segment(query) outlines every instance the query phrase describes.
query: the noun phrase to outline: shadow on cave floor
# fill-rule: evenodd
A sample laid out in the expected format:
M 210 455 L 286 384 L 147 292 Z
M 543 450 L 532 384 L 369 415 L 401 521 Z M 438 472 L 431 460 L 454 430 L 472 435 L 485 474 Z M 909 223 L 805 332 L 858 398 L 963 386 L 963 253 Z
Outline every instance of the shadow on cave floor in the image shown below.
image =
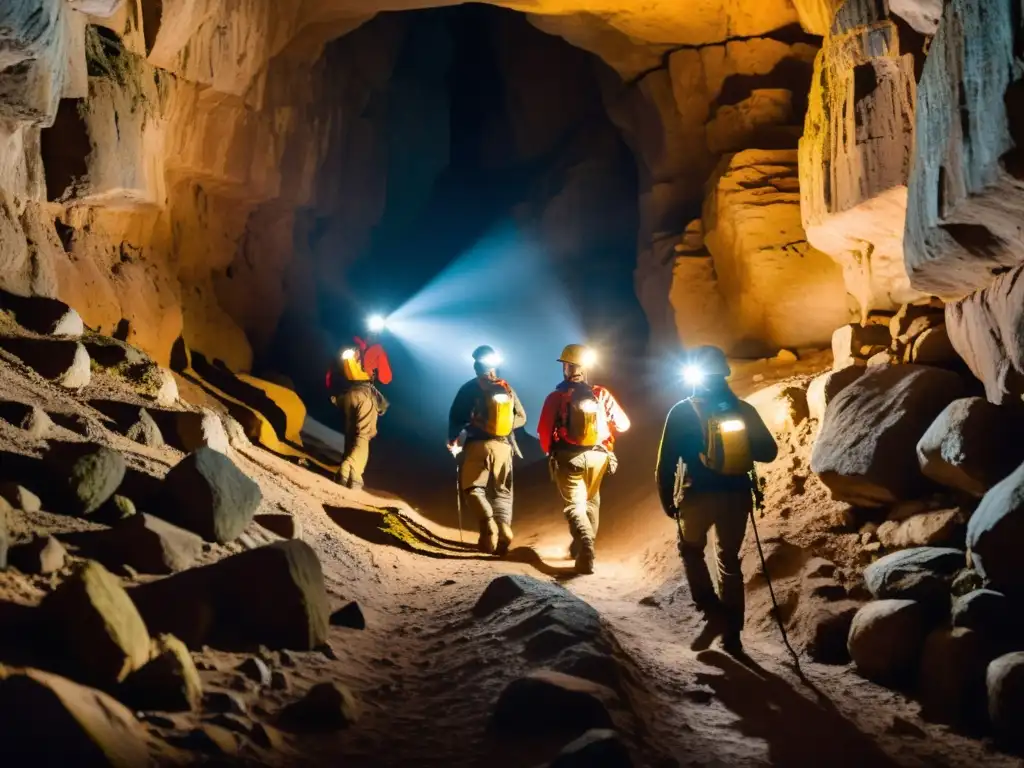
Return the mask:
M 793 688 L 790 683 L 748 658 L 743 663 L 721 652 L 712 650 L 701 653 L 696 657 L 699 662 L 722 673 L 698 672 L 695 677 L 697 683 L 710 687 L 717 699 L 740 718 L 732 727 L 742 735 L 764 740 L 767 744 L 772 765 L 781 766 L 827 765 L 832 766 L 877 766 L 882 768 L 898 765 L 874 740 L 838 711 L 830 699 L 815 688 L 817 701 L 812 701 Z
M 458 541 L 439 535 L 422 523 L 394 508 L 360 509 L 356 508 L 324 505 L 324 509 L 329 518 L 342 529 L 367 543 L 409 550 L 428 557 L 448 559 L 494 561 L 507 561 L 531 566 L 541 574 L 563 580 L 577 576 L 571 561 L 562 567 L 547 562 L 535 548 L 530 546 L 514 546 L 504 558 L 483 554 L 476 550 L 477 531 L 467 531 L 463 541 Z

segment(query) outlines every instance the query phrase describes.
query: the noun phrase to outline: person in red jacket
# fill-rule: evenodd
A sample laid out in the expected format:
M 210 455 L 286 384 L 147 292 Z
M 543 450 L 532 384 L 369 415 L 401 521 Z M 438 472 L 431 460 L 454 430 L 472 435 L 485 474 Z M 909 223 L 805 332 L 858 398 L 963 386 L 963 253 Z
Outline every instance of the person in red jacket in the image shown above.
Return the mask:
M 369 443 L 376 436 L 378 418 L 386 412 L 388 404 L 376 384 L 389 384 L 392 380 L 392 373 L 388 357 L 381 344 L 372 339 L 367 341 L 357 336 L 353 338 L 354 344 L 342 348 L 326 375 L 326 384 L 331 401 L 342 411 L 342 430 L 345 437 L 345 452 L 338 473 L 338 482 L 348 488 L 359 489 L 363 487 L 363 476 L 369 457 Z
M 545 400 L 539 421 L 538 436 L 541 447 L 548 456 L 551 473 L 563 499 L 565 513 L 573 540 L 570 549 L 578 573 L 594 573 L 595 543 L 599 522 L 601 484 L 606 472 L 614 473 L 618 463 L 613 452 L 616 434 L 629 430 L 630 420 L 608 389 L 587 383 L 587 368 L 595 362 L 593 352 L 580 345 L 566 346 L 559 360 L 563 366 L 563 381 Z

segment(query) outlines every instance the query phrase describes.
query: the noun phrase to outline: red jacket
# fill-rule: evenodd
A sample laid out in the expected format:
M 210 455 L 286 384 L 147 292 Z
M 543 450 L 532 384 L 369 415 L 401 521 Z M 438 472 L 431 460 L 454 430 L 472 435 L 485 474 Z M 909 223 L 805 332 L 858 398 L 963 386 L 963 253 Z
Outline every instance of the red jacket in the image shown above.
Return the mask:
M 562 421 L 571 396 L 567 382 L 563 382 L 545 400 L 540 417 L 538 428 L 538 439 L 545 454 L 549 454 L 560 443 L 566 443 L 566 426 Z M 615 434 L 627 431 L 630 426 L 630 420 L 608 389 L 596 385 L 592 387 L 604 417 L 600 423 L 601 433 L 599 437 L 601 445 L 608 450 L 614 450 Z

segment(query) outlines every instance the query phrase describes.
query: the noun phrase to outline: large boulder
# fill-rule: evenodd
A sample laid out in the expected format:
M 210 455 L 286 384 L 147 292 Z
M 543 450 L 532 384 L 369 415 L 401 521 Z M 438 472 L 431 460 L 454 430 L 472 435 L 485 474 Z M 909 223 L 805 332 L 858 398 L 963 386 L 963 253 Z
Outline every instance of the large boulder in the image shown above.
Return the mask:
M 278 542 L 241 553 L 207 566 L 196 568 L 131 589 L 130 594 L 153 632 L 174 634 L 194 650 L 205 644 L 224 649 L 246 649 L 259 644 L 275 649 L 311 650 L 327 641 L 330 612 L 320 563 L 314 551 L 300 540 Z
M 11 765 L 84 765 L 115 768 L 136 768 L 150 763 L 146 731 L 122 704 L 100 691 L 82 686 L 56 675 L 33 669 L 14 670 L 0 667 L 0 734 L 5 760 Z
M 1016 410 L 996 406 L 981 398 L 963 398 L 950 403 L 921 438 L 917 446 L 918 461 L 923 473 L 936 482 L 981 498 L 993 486 L 1006 477 L 1024 461 L 1024 448 L 1016 438 L 1024 426 L 1024 421 Z
M 1019 747 L 1024 741 L 1020 726 L 1021 721 L 1024 716 L 1024 652 L 1011 652 L 995 659 L 989 663 L 986 673 L 989 718 L 996 736 L 1006 742 Z
M 706 244 L 713 257 L 718 284 L 734 323 L 738 339 L 761 342 L 772 352 L 780 348 L 827 345 L 835 328 L 848 322 L 847 292 L 841 269 L 833 260 L 807 243 L 800 217 L 800 194 L 796 150 L 749 150 L 724 158 L 708 186 L 710 192 L 702 209 Z
M 164 502 L 164 515 L 173 522 L 198 534 L 209 541 L 225 543 L 236 539 L 250 523 L 262 498 L 259 486 L 239 470 L 229 458 L 213 448 L 201 447 L 178 463 L 165 477 L 164 484 L 167 493 Z
M 73 679 L 100 687 L 108 687 L 123 680 L 148 661 L 150 650 L 150 637 L 145 623 L 118 580 L 99 563 L 88 561 L 80 570 L 61 584 L 59 588 L 44 599 L 40 606 L 48 650 L 52 651 L 56 665 Z
M 951 583 L 957 572 L 965 563 L 965 553 L 957 549 L 932 547 L 920 547 L 894 552 L 883 557 L 868 566 L 864 572 L 865 585 L 875 598 L 913 600 L 926 605 L 942 605 L 948 603 Z
M 997 589 L 1015 592 L 1024 590 L 1024 570 L 1020 566 L 1019 542 L 1024 541 L 1024 464 L 988 491 L 969 521 L 967 529 L 967 543 L 973 565 L 980 575 Z
M 916 669 L 928 629 L 924 611 L 919 603 L 909 600 L 881 600 L 867 603 L 854 616 L 848 640 L 848 650 L 859 671 L 867 677 L 878 682 L 894 682 L 911 675 Z
M 881 506 L 917 497 L 929 486 L 918 465 L 916 447 L 920 439 L 944 408 L 963 393 L 964 385 L 960 377 L 950 371 L 915 365 L 872 367 L 838 394 L 828 407 L 812 454 L 811 469 L 819 475 L 835 499 L 862 506 Z

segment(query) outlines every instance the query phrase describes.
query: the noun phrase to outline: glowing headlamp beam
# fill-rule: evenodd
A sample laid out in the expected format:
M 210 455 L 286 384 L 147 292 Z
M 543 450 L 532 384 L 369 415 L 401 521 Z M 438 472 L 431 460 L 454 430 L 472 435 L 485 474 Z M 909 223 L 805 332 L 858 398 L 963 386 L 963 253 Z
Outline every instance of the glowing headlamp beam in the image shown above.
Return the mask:
M 683 379 L 688 385 L 695 386 L 701 385 L 704 381 L 705 377 L 705 373 L 699 366 L 693 365 L 686 365 L 683 369 Z
M 378 333 L 384 330 L 387 326 L 387 321 L 382 315 L 374 314 L 367 319 L 367 327 L 371 332 Z
M 484 366 L 488 368 L 497 368 L 503 361 L 500 355 L 496 354 L 492 354 L 480 358 L 479 362 Z
M 595 351 L 587 349 L 582 355 L 581 358 L 582 367 L 587 368 L 593 367 L 597 362 L 597 355 Z

